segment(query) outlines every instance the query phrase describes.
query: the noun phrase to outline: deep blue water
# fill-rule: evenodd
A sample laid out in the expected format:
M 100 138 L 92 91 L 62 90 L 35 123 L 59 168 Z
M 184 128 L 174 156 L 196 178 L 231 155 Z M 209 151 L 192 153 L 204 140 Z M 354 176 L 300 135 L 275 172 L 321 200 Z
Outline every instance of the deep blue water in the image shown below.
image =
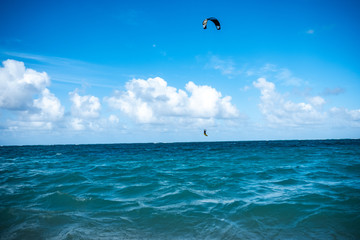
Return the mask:
M 321 140 L 315 141 L 263 141 L 241 142 L 185 143 L 86 145 L 24 146 L 10 146 L 0 147 L 0 239 L 7 239 L 360 239 L 360 140 Z

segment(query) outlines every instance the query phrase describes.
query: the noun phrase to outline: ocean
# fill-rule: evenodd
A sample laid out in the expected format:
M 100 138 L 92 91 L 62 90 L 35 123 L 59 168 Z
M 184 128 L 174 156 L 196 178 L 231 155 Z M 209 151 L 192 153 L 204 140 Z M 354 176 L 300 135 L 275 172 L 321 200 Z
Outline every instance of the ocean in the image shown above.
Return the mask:
M 360 239 L 360 140 L 306 140 L 300 141 L 270 141 L 123 144 L 28 146 L 0 146 L 0 239 L 252 239 Z

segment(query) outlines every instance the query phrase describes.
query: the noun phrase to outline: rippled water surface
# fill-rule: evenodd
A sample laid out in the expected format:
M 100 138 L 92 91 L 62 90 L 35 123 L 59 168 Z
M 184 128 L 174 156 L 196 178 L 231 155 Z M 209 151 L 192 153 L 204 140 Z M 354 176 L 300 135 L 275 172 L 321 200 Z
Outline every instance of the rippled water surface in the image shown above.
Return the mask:
M 324 141 L 286 141 L 143 144 L 79 145 L 0 147 L 0 239 L 7 239 L 360 239 L 360 140 L 328 140 Z

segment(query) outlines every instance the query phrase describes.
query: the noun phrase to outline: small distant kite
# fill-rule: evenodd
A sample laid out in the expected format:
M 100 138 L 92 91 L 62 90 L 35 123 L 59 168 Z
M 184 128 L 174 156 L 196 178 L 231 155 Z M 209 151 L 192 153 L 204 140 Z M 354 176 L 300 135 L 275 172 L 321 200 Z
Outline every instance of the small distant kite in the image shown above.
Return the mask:
M 203 29 L 206 29 L 207 28 L 207 24 L 208 20 L 212 21 L 215 25 L 217 30 L 220 30 L 221 29 L 220 22 L 218 21 L 219 20 L 213 17 L 209 17 L 211 18 L 207 18 L 203 21 L 202 25 L 203 23 Z
M 207 134 L 207 130 L 205 128 L 204 131 L 204 135 L 207 136 L 209 136 Z

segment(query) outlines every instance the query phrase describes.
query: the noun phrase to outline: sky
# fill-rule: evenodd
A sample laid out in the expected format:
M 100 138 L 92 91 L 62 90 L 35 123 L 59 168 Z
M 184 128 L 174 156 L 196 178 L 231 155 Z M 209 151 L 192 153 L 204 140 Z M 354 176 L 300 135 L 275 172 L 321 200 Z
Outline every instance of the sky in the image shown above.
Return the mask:
M 348 0 L 288 0 L 195 1 L 191 0 L 173 1 L 119 1 L 95 0 L 80 1 L 0 0 L 0 145 L 71 144 L 224 141 L 360 138 L 360 14 L 360 2 Z M 202 21 L 209 17 L 215 17 L 221 22 L 221 30 L 217 30 L 210 21 L 206 30 L 202 28 Z M 203 129 L 207 129 L 208 137 L 203 135 Z

